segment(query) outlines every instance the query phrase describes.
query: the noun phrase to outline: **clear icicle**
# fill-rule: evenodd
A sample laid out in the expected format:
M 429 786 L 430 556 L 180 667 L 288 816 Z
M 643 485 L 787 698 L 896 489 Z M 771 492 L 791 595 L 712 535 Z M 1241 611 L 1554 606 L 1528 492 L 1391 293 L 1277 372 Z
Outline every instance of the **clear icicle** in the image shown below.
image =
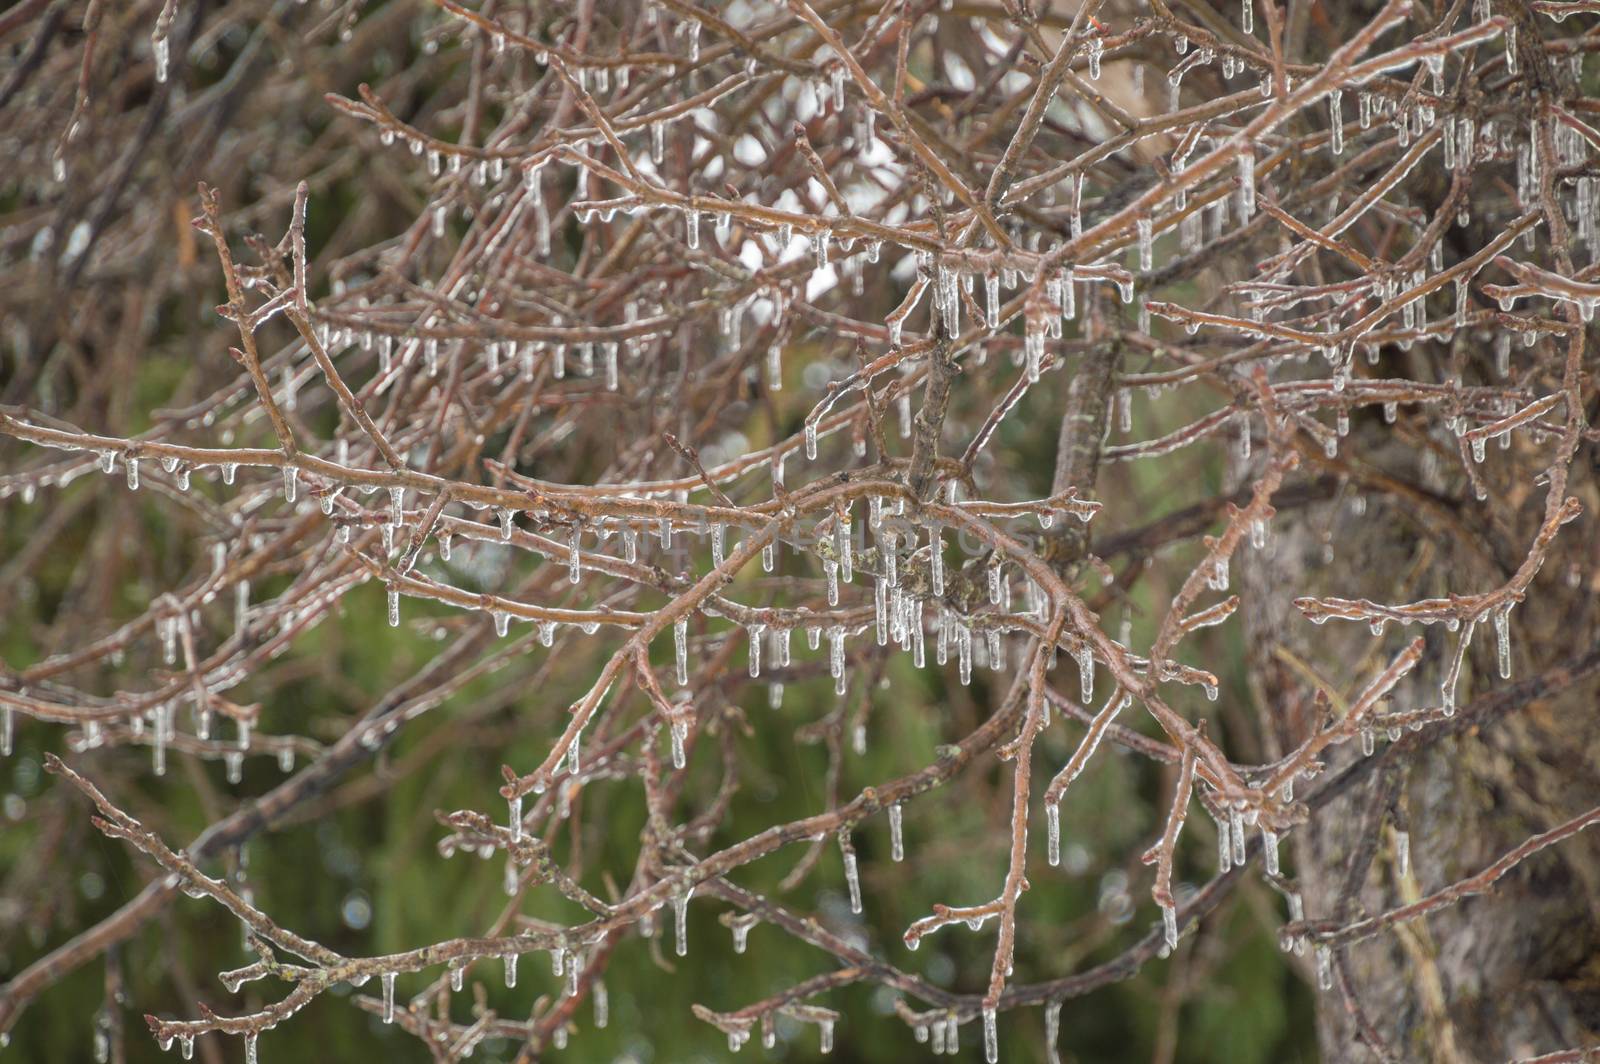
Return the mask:
M 398 627 L 400 623 L 400 595 L 398 590 L 391 587 L 387 593 L 387 612 L 388 622 L 391 627 Z
M 523 837 L 523 798 L 519 796 L 508 800 L 509 815 L 508 820 L 509 828 L 513 843 L 519 843 Z
M 1239 213 L 1241 223 L 1248 222 L 1254 214 L 1256 199 L 1255 159 L 1252 147 L 1248 145 L 1237 156 L 1239 188 Z
M 1058 1046 L 1059 1036 L 1060 1015 L 1062 1004 L 1058 1001 L 1052 1001 L 1045 1007 L 1046 1037 L 1046 1042 L 1049 1064 L 1060 1064 L 1060 1059 Z
M 857 857 L 847 837 L 841 834 L 840 839 L 845 876 L 850 899 L 851 913 L 858 914 L 862 913 L 862 901 Z
M 903 827 L 903 806 L 899 803 L 890 804 L 888 815 L 890 828 L 891 858 L 894 862 L 901 862 L 904 858 Z
M 293 504 L 297 499 L 297 486 L 298 468 L 292 465 L 283 466 L 282 472 L 285 500 L 288 504 Z
M 686 766 L 686 756 L 685 745 L 688 730 L 687 723 L 680 719 L 672 722 L 670 729 L 673 765 L 676 769 L 681 770 Z
M 678 956 L 687 956 L 687 912 L 690 895 L 688 891 L 674 895 L 673 900 L 675 926 L 675 951 Z
M 504 982 L 507 988 L 515 988 L 517 980 L 517 971 L 519 955 L 515 953 L 504 954 Z
M 1173 904 L 1163 904 L 1161 908 L 1163 920 L 1164 938 L 1165 947 L 1168 953 L 1176 949 L 1179 937 L 1176 910 Z
M 394 1020 L 395 1002 L 395 989 L 396 973 L 386 972 L 381 975 L 381 980 L 383 996 L 383 1023 L 392 1024 Z
M 245 1064 L 258 1064 L 258 1033 L 253 1031 L 246 1034 L 245 1039 Z
M 1047 801 L 1045 807 L 1047 818 L 1048 863 L 1054 868 L 1060 865 L 1060 816 L 1059 803 Z
M 1509 607 L 1494 611 L 1493 620 L 1497 642 L 1498 673 L 1502 679 L 1509 679 L 1512 674 L 1512 664 L 1509 629 Z
M 982 1009 L 984 1032 L 985 1058 L 988 1064 L 998 1064 L 998 1053 L 997 1017 L 995 1007 L 986 1004 Z
M 686 686 L 688 678 L 687 663 L 687 636 L 688 618 L 681 617 L 674 621 L 674 636 L 676 671 L 677 683 L 681 686 Z

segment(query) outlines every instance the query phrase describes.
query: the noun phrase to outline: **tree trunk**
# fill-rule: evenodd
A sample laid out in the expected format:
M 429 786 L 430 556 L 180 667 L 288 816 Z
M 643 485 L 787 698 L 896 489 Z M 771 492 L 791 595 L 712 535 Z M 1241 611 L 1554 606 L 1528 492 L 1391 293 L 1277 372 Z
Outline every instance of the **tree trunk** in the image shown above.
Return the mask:
M 1512 681 L 1499 678 L 1494 628 L 1479 624 L 1459 679 L 1460 734 L 1394 746 L 1380 733 L 1371 770 L 1293 836 L 1292 859 L 1308 918 L 1344 921 L 1394 908 L 1475 873 L 1529 837 L 1600 804 L 1600 715 L 1595 712 L 1597 617 L 1592 516 L 1564 530 L 1526 598 L 1511 614 Z M 1317 712 L 1310 669 L 1338 695 L 1351 699 L 1419 630 L 1426 641 L 1422 662 L 1392 695 L 1390 710 L 1441 705 L 1440 680 L 1463 631 L 1392 625 L 1378 638 L 1364 624 L 1334 621 L 1315 628 L 1291 603 L 1296 595 L 1327 595 L 1389 603 L 1485 591 L 1502 585 L 1526 554 L 1544 511 L 1545 491 L 1533 482 L 1550 455 L 1519 441 L 1480 464 L 1490 497 L 1479 502 L 1462 479 L 1460 458 L 1415 435 L 1403 412 L 1398 427 L 1358 422 L 1340 454 L 1362 454 L 1369 461 L 1328 460 L 1329 470 L 1350 478 L 1334 502 L 1280 516 L 1267 549 L 1246 557 L 1242 575 L 1253 691 L 1270 757 L 1305 739 Z M 1359 1009 L 1395 1059 L 1406 1061 L 1501 1061 L 1593 1044 L 1600 1029 L 1600 841 L 1592 831 L 1539 853 L 1512 870 L 1493 890 L 1354 945 L 1335 959 L 1359 997 Z M 1336 981 L 1319 995 L 1320 1038 L 1327 1061 L 1374 1059 Z M 1557 672 L 1554 693 L 1534 698 L 1496 721 L 1472 725 L 1473 702 L 1587 655 L 1589 674 L 1575 681 Z M 1567 490 L 1595 513 L 1592 451 L 1579 454 Z M 1336 748 L 1316 787 L 1363 757 L 1357 742 Z M 1400 830 L 1409 834 L 1410 869 L 1399 858 Z M 1317 978 L 1307 950 L 1307 978 Z

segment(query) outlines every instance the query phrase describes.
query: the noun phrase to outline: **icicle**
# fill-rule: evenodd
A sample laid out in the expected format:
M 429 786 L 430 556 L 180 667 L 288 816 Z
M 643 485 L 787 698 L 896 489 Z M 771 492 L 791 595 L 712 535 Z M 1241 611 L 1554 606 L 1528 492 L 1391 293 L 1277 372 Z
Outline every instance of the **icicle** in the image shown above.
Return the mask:
M 846 834 L 841 833 L 839 837 L 847 886 L 849 892 L 851 913 L 858 914 L 862 913 L 862 902 L 857 857 Z
M 452 991 L 458 993 L 462 991 L 464 984 L 464 974 L 465 968 L 463 964 L 459 963 L 452 963 L 449 970 L 450 987 Z
M 1267 873 L 1272 876 L 1280 875 L 1279 835 L 1263 827 L 1262 832 L 1265 867 Z
M 1239 193 L 1239 213 L 1241 224 L 1248 222 L 1254 214 L 1256 199 L 1255 172 L 1255 160 L 1252 146 L 1248 145 L 1237 155 L 1238 178 L 1240 186 Z
M 1058 1047 L 1060 1014 L 1062 1005 L 1060 1001 L 1052 1001 L 1045 1007 L 1046 1027 L 1046 1045 L 1050 1064 L 1060 1064 L 1060 1060 Z
M 1333 976 L 1330 950 L 1326 945 L 1318 944 L 1315 948 L 1315 962 L 1319 989 L 1331 990 L 1333 986 Z
M 1175 950 L 1178 942 L 1179 932 L 1175 906 L 1170 904 L 1164 904 L 1160 906 L 1162 912 L 1165 949 L 1168 954 Z
M 245 1039 L 245 1064 L 258 1064 L 258 1033 L 253 1031 L 246 1034 Z
M 510 542 L 514 531 L 514 513 L 508 508 L 499 508 L 498 512 L 500 524 L 500 534 L 502 542 Z
M 1153 268 L 1153 224 L 1151 218 L 1142 215 L 1136 222 L 1140 270 L 1148 272 Z
M 574 524 L 570 532 L 568 562 L 568 579 L 570 584 L 578 584 L 581 578 L 580 567 L 580 543 L 581 531 L 580 526 Z
M 1402 878 L 1408 877 L 1410 873 L 1410 842 L 1409 833 L 1405 831 L 1396 831 L 1395 836 L 1396 874 Z
M 1330 149 L 1333 155 L 1342 155 L 1344 148 L 1344 132 L 1342 114 L 1342 92 L 1335 90 L 1329 94 L 1330 123 Z
M 519 955 L 515 953 L 504 954 L 504 983 L 507 988 L 515 988 L 517 980 L 517 970 Z
M 690 898 L 690 891 L 673 895 L 673 902 L 675 921 L 675 951 L 678 956 L 687 956 L 687 911 Z
M 139 487 L 139 459 L 130 456 L 126 459 L 125 465 L 128 489 L 136 491 Z
M 1514 22 L 1506 26 L 1504 33 L 1506 52 L 1505 50 L 1507 72 L 1515 77 L 1518 73 L 1517 38 L 1517 27 Z
M 1253 4 L 1254 0 L 1242 0 L 1241 7 L 1241 24 L 1242 32 L 1246 35 L 1253 35 Z
M 761 642 L 766 628 L 765 624 L 753 624 L 747 629 L 748 649 L 748 664 L 749 676 L 753 679 L 759 678 L 761 667 Z
M 834 1041 L 834 1020 L 825 1018 L 819 1021 L 819 1052 L 823 1054 L 831 1053 Z
M 1060 865 L 1060 818 L 1059 803 L 1046 800 L 1045 809 L 1047 817 L 1048 862 L 1053 868 Z
M 985 276 L 986 308 L 986 324 L 988 329 L 992 331 L 997 329 L 999 325 L 1000 297 L 998 274 L 990 273 Z
M 670 733 L 672 748 L 672 758 L 675 769 L 682 770 L 686 764 L 685 744 L 687 737 L 688 725 L 681 719 L 673 721 L 670 727 Z
M 523 800 L 521 795 L 508 800 L 509 814 L 508 820 L 512 843 L 520 843 L 523 837 Z
M 390 587 L 387 592 L 387 608 L 388 622 L 391 627 L 398 627 L 400 623 L 400 595 L 397 589 Z
M 180 1052 L 181 1058 L 185 1060 L 190 1060 L 193 1058 L 194 1046 L 194 1036 L 185 1034 L 179 1036 Z
M 844 627 L 835 625 L 829 628 L 827 632 L 829 643 L 830 674 L 837 679 L 843 679 L 845 658 L 844 653 Z
M 0 756 L 11 756 L 14 746 L 14 731 L 15 727 L 13 707 L 7 705 L 0 707 Z
M 383 999 L 383 1023 L 392 1024 L 394 1020 L 395 1004 L 395 989 L 396 973 L 386 972 L 381 975 Z
M 1501 679 L 1509 679 L 1512 674 L 1512 663 L 1509 630 L 1509 620 L 1510 606 L 1494 611 L 1493 620 L 1497 642 L 1498 671 Z
M 998 1058 L 997 1018 L 995 1007 L 985 1004 L 982 1011 L 984 1030 L 985 1052 L 985 1058 L 988 1064 L 997 1064 Z

